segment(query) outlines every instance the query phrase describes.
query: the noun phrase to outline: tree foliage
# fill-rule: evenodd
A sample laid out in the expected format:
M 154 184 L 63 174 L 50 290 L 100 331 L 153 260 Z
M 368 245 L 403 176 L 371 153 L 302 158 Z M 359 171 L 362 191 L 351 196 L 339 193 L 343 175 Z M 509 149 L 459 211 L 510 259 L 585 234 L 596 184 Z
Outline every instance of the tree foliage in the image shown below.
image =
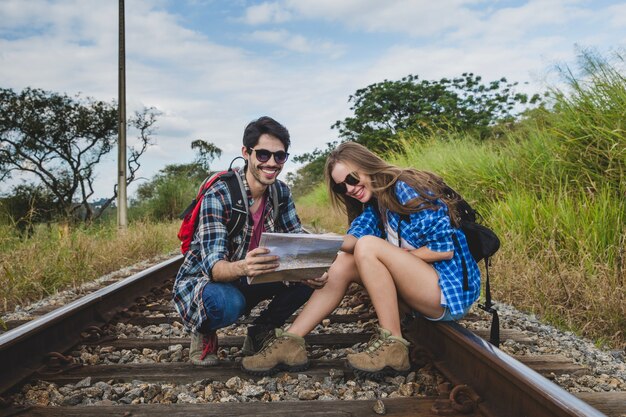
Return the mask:
M 196 161 L 186 164 L 173 164 L 167 165 L 162 169 L 149 181 L 140 185 L 137 190 L 136 199 L 132 204 L 134 213 L 139 216 L 148 217 L 159 220 L 171 220 L 178 217 L 196 195 L 199 186 L 210 173 L 209 165 L 215 157 L 221 155 L 222 150 L 212 143 L 201 140 L 195 140 L 191 146 L 196 152 Z
M 484 84 L 482 78 L 471 73 L 463 73 L 459 78 L 443 78 L 439 81 L 419 80 L 418 75 L 409 75 L 397 81 L 386 80 L 358 90 L 348 98 L 355 116 L 336 122 L 332 127 L 338 130 L 340 139 L 359 142 L 373 151 L 384 151 L 397 148 L 394 139 L 399 131 L 411 131 L 419 133 L 429 133 L 441 131 L 472 131 L 480 137 L 487 136 L 491 127 L 499 123 L 513 120 L 526 105 L 539 103 L 541 99 L 539 95 L 528 96 L 513 90 L 519 83 L 510 83 L 504 78 Z
M 89 98 L 75 97 L 37 89 L 27 88 L 20 92 L 0 88 L 0 181 L 17 173 L 28 174 L 53 195 L 52 207 L 57 214 L 69 219 L 74 218 L 81 212 L 83 220 L 89 221 L 97 217 L 88 201 L 94 194 L 93 185 L 96 167 L 117 143 L 117 105 Z M 129 171 L 127 184 L 132 182 L 139 167 L 139 159 L 149 145 L 157 114 L 153 109 L 144 109 L 128 121 L 129 126 L 139 132 L 139 148 L 130 148 L 128 165 Z M 113 194 L 105 208 L 117 197 L 117 190 L 115 185 Z
M 206 172 L 210 172 L 210 164 L 215 158 L 219 158 L 222 154 L 222 150 L 218 147 L 212 143 L 205 141 L 201 139 L 197 139 L 191 143 L 191 148 L 197 152 L 196 163 L 202 167 Z
M 41 185 L 35 184 L 20 184 L 12 189 L 11 194 L 0 198 L 0 210 L 5 222 L 13 223 L 18 230 L 22 233 L 32 234 L 34 224 L 38 223 L 54 221 L 54 195 L 46 188 Z

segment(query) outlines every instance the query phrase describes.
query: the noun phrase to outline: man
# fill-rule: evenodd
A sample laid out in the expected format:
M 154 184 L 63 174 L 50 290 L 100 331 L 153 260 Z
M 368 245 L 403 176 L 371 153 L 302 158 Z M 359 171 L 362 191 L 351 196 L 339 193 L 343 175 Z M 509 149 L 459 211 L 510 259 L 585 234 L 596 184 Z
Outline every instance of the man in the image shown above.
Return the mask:
M 267 255 L 269 250 L 258 246 L 262 231 L 292 233 L 302 232 L 302 228 L 288 186 L 277 178 L 287 160 L 290 137 L 286 128 L 270 117 L 262 117 L 249 123 L 244 132 L 242 154 L 246 161 L 243 172 L 238 172 L 246 191 L 249 209 L 247 223 L 237 235 L 229 236 L 226 224 L 233 214 L 231 194 L 224 181 L 216 181 L 203 197 L 198 224 L 192 243 L 176 278 L 173 299 L 187 329 L 192 330 L 190 360 L 194 365 L 207 366 L 218 364 L 217 352 L 218 346 L 216 330 L 228 326 L 263 300 L 273 299 L 248 329 L 242 353 L 249 355 L 259 351 L 265 339 L 273 336 L 273 329 L 281 326 L 310 296 L 314 288 L 324 287 L 327 276 L 298 283 L 269 283 L 250 285 L 247 278 L 276 270 L 279 264 L 277 257 Z M 281 203 L 275 208 L 269 195 L 273 183 Z M 278 216 L 274 216 L 275 209 L 279 211 Z

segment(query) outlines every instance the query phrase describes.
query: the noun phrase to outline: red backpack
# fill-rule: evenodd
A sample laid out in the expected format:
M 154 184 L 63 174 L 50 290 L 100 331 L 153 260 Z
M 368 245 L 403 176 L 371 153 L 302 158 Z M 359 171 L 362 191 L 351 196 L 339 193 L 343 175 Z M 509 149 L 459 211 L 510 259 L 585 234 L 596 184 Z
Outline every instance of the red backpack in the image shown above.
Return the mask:
M 228 236 L 229 238 L 241 232 L 248 219 L 249 208 L 245 188 L 237 170 L 230 168 L 227 170 L 218 172 L 206 178 L 199 188 L 197 195 L 190 204 L 180 216 L 182 222 L 177 236 L 181 242 L 181 251 L 183 255 L 188 252 L 195 232 L 198 224 L 198 219 L 201 207 L 202 200 L 207 191 L 218 181 L 224 181 L 228 188 L 231 196 L 232 206 L 232 214 L 227 224 Z M 270 194 L 272 199 L 273 207 L 274 222 L 276 222 L 279 213 L 278 206 L 278 188 L 275 183 L 270 186 Z

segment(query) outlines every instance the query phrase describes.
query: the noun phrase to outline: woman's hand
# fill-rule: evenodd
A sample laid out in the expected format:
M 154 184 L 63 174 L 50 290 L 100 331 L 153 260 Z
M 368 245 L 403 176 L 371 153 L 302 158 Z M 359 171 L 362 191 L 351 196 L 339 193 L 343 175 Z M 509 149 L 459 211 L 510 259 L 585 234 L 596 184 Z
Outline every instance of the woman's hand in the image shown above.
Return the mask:
M 431 263 L 444 260 L 448 260 L 452 259 L 454 255 L 454 251 L 441 252 L 431 251 L 428 247 L 424 246 L 414 250 L 409 250 L 410 253 L 426 262 Z
M 310 279 L 308 280 L 304 280 L 303 283 L 314 289 L 320 289 L 324 287 L 328 279 L 328 272 L 325 272 L 323 275 L 317 278 Z

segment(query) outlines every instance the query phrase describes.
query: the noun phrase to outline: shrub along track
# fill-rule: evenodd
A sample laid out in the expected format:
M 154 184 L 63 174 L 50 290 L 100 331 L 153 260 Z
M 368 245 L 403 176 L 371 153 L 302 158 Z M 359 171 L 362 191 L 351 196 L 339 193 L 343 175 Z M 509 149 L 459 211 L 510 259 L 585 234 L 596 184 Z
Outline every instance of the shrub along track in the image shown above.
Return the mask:
M 417 319 L 407 324 L 406 336 L 414 343 L 410 354 L 415 367 L 409 375 L 377 381 L 360 381 L 346 368 L 342 359 L 346 352 L 361 348 L 371 335 L 373 324 L 371 312 L 362 304 L 366 300 L 361 292 L 350 293 L 340 308 L 307 338 L 312 360 L 310 370 L 296 374 L 279 374 L 272 378 L 251 377 L 239 369 L 239 352 L 248 319 L 226 329 L 220 336 L 222 364 L 208 368 L 190 366 L 187 360 L 189 340 L 172 310 L 170 286 L 182 259 L 177 257 L 107 287 L 0 335 L 0 391 L 4 398 L 0 415 L 71 416 L 77 415 L 154 416 L 212 415 L 221 416 L 261 415 L 358 416 L 385 414 L 391 416 L 434 415 L 537 416 L 603 416 L 592 404 L 608 415 L 621 416 L 625 396 L 613 393 L 582 395 L 587 404 L 541 376 L 580 371 L 582 367 L 550 355 L 512 358 L 482 339 L 486 332 L 472 333 L 459 324 L 435 324 Z M 503 338 L 522 339 L 527 336 L 502 330 Z

